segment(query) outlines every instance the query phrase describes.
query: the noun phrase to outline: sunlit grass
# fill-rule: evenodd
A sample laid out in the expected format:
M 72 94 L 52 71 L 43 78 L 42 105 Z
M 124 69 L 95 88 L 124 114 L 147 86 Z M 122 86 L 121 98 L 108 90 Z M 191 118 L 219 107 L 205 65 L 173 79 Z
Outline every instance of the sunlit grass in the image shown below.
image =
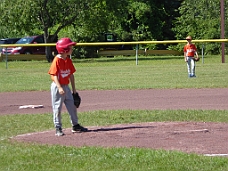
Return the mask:
M 15 171 L 22 170 L 26 171 L 37 170 L 54 171 L 59 170 L 64 171 L 72 171 L 76 170 L 81 171 L 87 170 L 96 171 L 145 171 L 149 170 L 162 171 L 223 171 L 228 170 L 228 158 L 209 157 L 193 154 L 188 154 L 176 151 L 154 150 L 150 149 L 130 148 L 72 147 L 67 147 L 59 145 L 43 145 L 13 142 L 10 137 L 20 134 L 49 130 L 53 130 L 52 116 L 51 112 L 46 114 L 24 114 L 6 115 L 0 116 L 1 133 L 0 134 L 0 170 L 8 170 Z M 79 90 L 99 89 L 103 90 L 112 89 L 120 89 L 179 88 L 207 88 L 228 87 L 227 80 L 227 63 L 221 63 L 221 56 L 209 56 L 205 58 L 204 63 L 198 61 L 196 69 L 197 78 L 191 80 L 187 76 L 187 68 L 182 56 L 178 57 L 171 57 L 153 56 L 149 57 L 139 56 L 138 66 L 136 64 L 135 57 L 122 57 L 90 59 L 73 59 L 77 71 L 75 75 L 77 88 Z M 79 113 L 80 122 L 85 126 L 95 126 L 147 122 L 182 121 L 215 122 L 223 122 L 228 123 L 228 111 L 224 110 L 120 110 L 108 111 L 95 111 Z M 10 61 L 6 70 L 6 63 L 0 62 L 0 92 L 27 91 L 49 91 L 51 80 L 47 73 L 51 63 L 44 61 Z M 65 128 L 71 127 L 68 114 L 63 113 L 63 124 Z
M 90 147 L 67 147 L 59 145 L 45 145 L 22 143 L 13 142 L 8 138 L 16 135 L 31 132 L 36 132 L 53 129 L 51 114 L 23 114 L 19 115 L 6 115 L 0 117 L 1 132 L 0 139 L 0 170 L 35 170 L 51 170 L 82 170 L 109 171 L 116 170 L 120 171 L 124 170 L 128 171 L 129 170 L 142 171 L 157 170 L 161 171 L 166 170 L 184 170 L 193 171 L 198 170 L 207 171 L 211 170 L 216 171 L 228 170 L 228 158 L 209 157 L 193 154 L 188 154 L 176 151 L 154 150 L 150 149 L 130 148 L 112 148 Z M 222 111 L 200 110 L 156 110 L 152 111 L 144 110 L 118 110 L 114 111 L 95 111 L 80 113 L 79 116 L 81 122 L 85 124 L 85 126 L 97 126 L 130 123 L 168 121 L 190 121 L 213 122 L 224 122 L 228 123 L 228 115 L 227 111 L 221 110 Z M 63 125 L 66 127 L 70 127 L 69 116 L 65 113 L 63 116 Z
M 158 89 L 165 88 L 163 89 L 178 88 L 211 88 L 228 87 L 226 80 L 228 79 L 227 68 L 227 64 L 220 62 L 220 56 L 214 56 L 205 58 L 203 64 L 202 61 L 197 63 L 196 70 L 197 79 L 189 79 L 187 75 L 187 68 L 182 56 L 178 57 L 175 56 L 171 57 L 151 56 L 153 57 L 146 57 L 140 58 L 137 66 L 135 62 L 135 57 L 122 57 L 108 58 L 86 59 L 74 59 L 74 64 L 77 70 L 75 74 L 77 90 L 87 90 L 98 89 L 102 90 L 115 89 L 147 89 L 154 88 Z M 51 82 L 50 77 L 47 72 L 51 64 L 45 61 L 28 61 L 18 62 L 13 61 L 8 63 L 8 69 L 6 69 L 3 62 L 0 63 L 0 72 L 2 73 L 0 76 L 1 83 L 0 92 L 13 91 L 32 91 L 36 90 L 45 91 L 43 90 L 49 91 Z

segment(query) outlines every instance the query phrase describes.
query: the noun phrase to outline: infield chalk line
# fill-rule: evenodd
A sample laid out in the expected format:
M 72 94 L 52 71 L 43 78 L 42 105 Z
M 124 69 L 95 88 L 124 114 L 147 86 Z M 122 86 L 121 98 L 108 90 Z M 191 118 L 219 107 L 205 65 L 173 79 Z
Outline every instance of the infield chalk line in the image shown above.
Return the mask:
M 204 156 L 214 157 L 217 156 L 228 156 L 228 154 L 204 154 Z
M 48 131 L 36 132 L 24 134 L 22 134 L 11 137 L 9 138 L 19 137 L 23 137 L 33 135 L 46 133 L 51 132 L 54 130 L 50 130 Z
M 209 130 L 207 129 L 200 129 L 196 130 L 191 130 L 177 131 L 172 132 L 176 134 L 181 133 L 187 133 L 200 132 L 209 132 Z

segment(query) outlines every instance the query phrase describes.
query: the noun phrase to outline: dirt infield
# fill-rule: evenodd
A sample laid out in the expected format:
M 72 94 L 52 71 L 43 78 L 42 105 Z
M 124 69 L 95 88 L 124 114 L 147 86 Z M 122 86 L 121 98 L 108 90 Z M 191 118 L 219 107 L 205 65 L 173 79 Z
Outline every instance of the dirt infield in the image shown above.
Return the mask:
M 100 127 L 88 127 L 90 131 L 86 133 L 71 134 L 70 128 L 64 129 L 66 135 L 62 137 L 56 137 L 53 130 L 49 131 L 19 135 L 13 138 L 19 141 L 32 142 L 46 144 L 58 144 L 70 146 L 83 146 L 122 147 L 137 147 L 172 150 L 178 150 L 190 153 L 221 155 L 227 156 L 228 152 L 227 139 L 228 141 L 228 124 L 218 123 L 173 122 L 153 122 L 149 123 L 139 123 L 120 125 L 116 125 Z M 161 90 L 149 89 L 151 90 L 135 90 L 81 91 L 79 92 L 83 100 L 78 112 L 97 110 L 128 109 L 134 110 L 139 109 L 151 110 L 158 109 L 203 109 L 228 110 L 228 89 L 224 88 L 222 89 L 183 89 Z M 20 92 L 18 93 L 0 93 L 0 103 L 1 115 L 12 114 L 23 114 L 27 113 L 32 114 L 47 113 L 51 113 L 50 92 Z M 43 105 L 45 108 L 33 109 L 18 109 L 22 105 L 32 105 Z

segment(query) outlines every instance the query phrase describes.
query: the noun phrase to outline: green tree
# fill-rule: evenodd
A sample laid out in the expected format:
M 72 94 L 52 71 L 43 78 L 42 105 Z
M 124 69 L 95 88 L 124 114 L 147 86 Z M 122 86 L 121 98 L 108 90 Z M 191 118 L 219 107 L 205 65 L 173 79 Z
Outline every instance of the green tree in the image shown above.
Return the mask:
M 220 6 L 220 1 L 208 0 L 200 0 L 202 1 L 194 0 L 187 0 L 183 1 L 179 10 L 181 16 L 176 18 L 175 26 L 173 27 L 173 31 L 175 32 L 177 40 L 178 39 L 185 39 L 186 35 L 190 35 L 195 39 L 220 39 L 221 35 L 221 27 Z M 206 46 L 206 53 L 211 54 L 219 54 L 220 52 L 220 43 L 207 43 Z M 181 49 L 183 48 L 182 45 L 179 45 L 178 48 Z M 227 4 L 228 2 L 227 0 L 226 0 L 225 0 Z
M 78 20 L 74 20 L 76 21 L 70 26 L 65 29 L 62 30 L 59 34 L 60 36 L 69 35 L 75 40 L 79 42 L 95 42 L 104 41 L 105 37 L 104 33 L 113 32 L 111 33 L 116 33 L 116 30 L 120 29 L 121 30 L 119 23 L 125 17 L 124 15 L 127 10 L 126 8 L 127 0 L 117 0 L 113 1 L 105 0 L 94 0 L 89 3 L 92 8 L 91 8 L 85 13 L 85 17 L 83 17 L 87 19 L 82 21 L 78 25 Z M 96 53 L 96 50 L 100 48 L 98 47 L 77 47 L 74 51 L 74 56 L 81 57 L 94 57 Z
M 90 7 L 90 0 L 65 0 L 64 2 L 60 0 L 35 0 L 37 1 L 31 0 L 2 0 L 0 7 L 1 15 L 1 25 L 7 22 L 6 29 L 11 28 L 18 30 L 22 30 L 21 33 L 28 34 L 43 34 L 44 36 L 45 43 L 49 43 L 53 41 L 57 36 L 60 31 L 68 26 L 72 25 L 72 23 L 76 23 L 75 20 L 79 23 L 84 20 L 85 13 Z M 51 52 L 50 47 L 46 47 L 46 53 L 47 59 L 50 63 L 53 59 L 53 56 Z
M 124 20 L 120 20 L 120 24 L 122 29 L 118 30 L 123 32 L 121 35 L 127 35 L 134 40 L 169 40 L 175 38 L 174 32 L 172 31 L 173 21 L 179 14 L 179 12 L 175 10 L 181 5 L 181 0 L 159 0 L 161 1 L 153 0 L 128 0 L 128 4 L 125 16 Z M 149 45 L 149 48 L 164 48 L 163 44 L 154 46 Z
M 117 34 L 119 41 L 155 40 L 167 40 L 174 39 L 175 34 L 172 29 L 173 25 L 173 21 L 179 14 L 178 8 L 183 0 L 131 0 L 117 0 L 113 1 L 109 0 L 67 0 L 63 2 L 60 0 L 38 0 L 34 1 L 30 0 L 2 0 L 0 6 L 1 17 L 0 24 L 5 27 L 0 30 L 0 35 L 16 35 L 21 36 L 39 34 L 44 34 L 46 44 L 52 41 L 57 36 L 62 37 L 68 36 L 79 42 L 93 42 L 102 41 L 104 38 L 104 33 L 111 32 Z M 90 47 L 79 47 L 77 50 L 78 55 L 90 56 L 93 53 L 94 49 Z M 46 51 L 48 62 L 52 61 L 53 57 L 48 47 Z M 160 45 L 151 48 L 167 48 Z M 52 37 L 49 35 L 55 35 Z

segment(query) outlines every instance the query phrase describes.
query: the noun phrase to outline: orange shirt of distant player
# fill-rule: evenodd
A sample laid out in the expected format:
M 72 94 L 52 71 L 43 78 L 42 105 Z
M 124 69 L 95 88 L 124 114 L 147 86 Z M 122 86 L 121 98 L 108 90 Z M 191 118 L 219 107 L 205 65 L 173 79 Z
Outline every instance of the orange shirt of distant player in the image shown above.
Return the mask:
M 194 57 L 196 50 L 197 50 L 195 45 L 193 44 L 188 44 L 184 46 L 184 52 L 186 52 L 186 56 L 189 57 Z

